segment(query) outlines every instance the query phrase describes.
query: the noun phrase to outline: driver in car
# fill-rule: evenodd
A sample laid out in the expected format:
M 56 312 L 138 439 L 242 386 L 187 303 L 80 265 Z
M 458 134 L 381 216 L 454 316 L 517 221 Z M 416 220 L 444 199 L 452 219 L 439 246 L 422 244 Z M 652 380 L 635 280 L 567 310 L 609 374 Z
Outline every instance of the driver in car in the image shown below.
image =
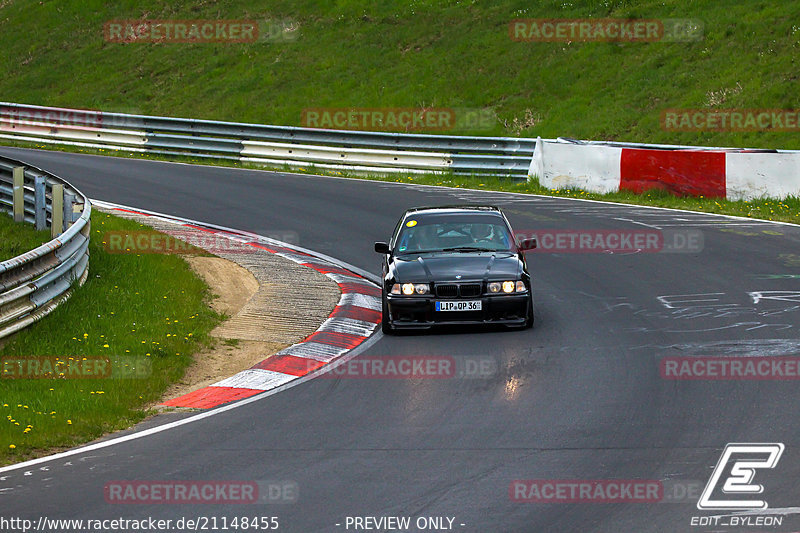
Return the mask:
M 470 230 L 470 234 L 473 240 L 474 244 L 479 245 L 483 244 L 484 246 L 488 243 L 492 249 L 509 249 L 509 244 L 507 238 L 503 232 L 495 232 L 495 226 L 491 224 L 472 224 Z

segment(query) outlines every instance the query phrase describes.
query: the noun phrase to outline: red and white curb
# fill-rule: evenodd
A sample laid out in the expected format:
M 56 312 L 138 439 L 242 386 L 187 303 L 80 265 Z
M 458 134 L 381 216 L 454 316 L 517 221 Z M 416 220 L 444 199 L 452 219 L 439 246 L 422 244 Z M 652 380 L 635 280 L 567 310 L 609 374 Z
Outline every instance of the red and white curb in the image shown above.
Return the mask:
M 249 233 L 105 202 L 93 201 L 98 207 L 148 217 L 207 232 L 267 251 L 318 271 L 334 281 L 340 287 L 341 295 L 339 301 L 329 316 L 316 331 L 303 340 L 258 363 L 250 368 L 218 382 L 163 403 L 164 406 L 206 409 L 253 396 L 274 389 L 324 367 L 358 346 L 371 336 L 381 319 L 381 289 L 362 275 L 311 252 L 302 250 L 291 245 Z

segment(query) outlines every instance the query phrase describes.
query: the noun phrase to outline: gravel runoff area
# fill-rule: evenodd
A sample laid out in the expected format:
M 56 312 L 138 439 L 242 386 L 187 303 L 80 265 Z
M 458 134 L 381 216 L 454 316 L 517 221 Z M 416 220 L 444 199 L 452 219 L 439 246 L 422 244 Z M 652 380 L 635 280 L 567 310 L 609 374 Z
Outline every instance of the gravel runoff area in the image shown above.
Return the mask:
M 210 234 L 202 230 L 174 224 L 156 217 L 94 207 L 100 211 L 130 219 L 210 252 L 218 257 L 187 255 L 186 259 L 192 267 L 209 285 L 215 296 L 211 306 L 230 317 L 211 332 L 222 341 L 216 346 L 194 355 L 195 362 L 188 368 L 185 377 L 169 389 L 162 400 L 167 400 L 228 377 L 266 359 L 286 347 L 301 341 L 311 334 L 327 319 L 339 300 L 341 292 L 337 284 L 322 273 L 265 250 L 235 242 L 216 234 Z

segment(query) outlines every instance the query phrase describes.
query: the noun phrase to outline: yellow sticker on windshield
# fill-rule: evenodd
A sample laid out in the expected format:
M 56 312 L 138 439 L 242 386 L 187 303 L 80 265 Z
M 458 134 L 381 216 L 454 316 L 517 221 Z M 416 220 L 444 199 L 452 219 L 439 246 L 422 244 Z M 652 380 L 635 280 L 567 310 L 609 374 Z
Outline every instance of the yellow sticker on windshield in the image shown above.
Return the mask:
M 417 221 L 413 220 L 411 220 L 406 223 L 407 228 L 408 227 L 412 227 L 416 225 L 417 223 Z

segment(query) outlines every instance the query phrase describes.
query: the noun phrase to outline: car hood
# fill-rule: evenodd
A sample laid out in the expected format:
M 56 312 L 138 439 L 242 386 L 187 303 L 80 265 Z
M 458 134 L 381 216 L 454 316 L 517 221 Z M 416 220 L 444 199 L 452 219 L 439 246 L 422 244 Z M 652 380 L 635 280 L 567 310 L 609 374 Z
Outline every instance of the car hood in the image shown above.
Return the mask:
M 407 255 L 400 257 L 395 257 L 393 262 L 395 279 L 401 282 L 464 281 L 473 280 L 510 280 L 517 279 L 521 274 L 521 262 L 515 254 L 506 252 L 487 253 L 422 254 L 419 256 Z M 458 274 L 461 278 L 457 279 Z

